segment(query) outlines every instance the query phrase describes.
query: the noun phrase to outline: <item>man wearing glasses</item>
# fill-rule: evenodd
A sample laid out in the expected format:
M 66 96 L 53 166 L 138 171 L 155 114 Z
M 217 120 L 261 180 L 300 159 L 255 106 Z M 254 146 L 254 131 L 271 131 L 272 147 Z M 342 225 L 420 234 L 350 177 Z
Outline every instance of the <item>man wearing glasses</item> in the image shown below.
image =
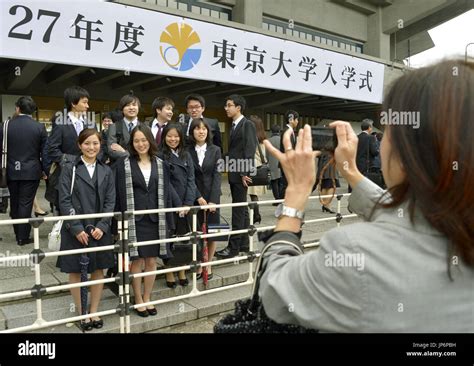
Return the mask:
M 178 120 L 178 122 L 183 123 L 183 132 L 186 137 L 186 143 L 189 137 L 189 129 L 193 119 L 202 118 L 208 124 L 211 129 L 213 141 L 213 144 L 222 149 L 221 134 L 218 121 L 216 119 L 212 119 L 204 117 L 203 114 L 205 110 L 205 99 L 201 95 L 197 94 L 189 94 L 185 99 L 185 106 L 187 111 L 188 117 L 182 115 L 178 118 L 184 118 L 184 120 Z
M 232 199 L 232 203 L 246 202 L 248 185 L 251 181 L 251 176 L 250 172 L 254 169 L 254 157 L 256 152 L 257 142 L 256 130 L 254 124 L 250 121 L 242 114 L 245 109 L 245 100 L 241 95 L 234 94 L 226 98 L 226 100 L 224 108 L 228 117 L 232 119 L 232 125 L 229 143 L 229 149 L 227 159 L 229 166 L 227 170 Z M 232 235 L 228 245 L 225 249 L 216 253 L 218 257 L 223 259 L 235 257 L 242 251 L 248 251 L 249 245 L 248 234 Z M 232 207 L 232 230 L 248 229 L 249 225 L 249 217 L 247 207 Z

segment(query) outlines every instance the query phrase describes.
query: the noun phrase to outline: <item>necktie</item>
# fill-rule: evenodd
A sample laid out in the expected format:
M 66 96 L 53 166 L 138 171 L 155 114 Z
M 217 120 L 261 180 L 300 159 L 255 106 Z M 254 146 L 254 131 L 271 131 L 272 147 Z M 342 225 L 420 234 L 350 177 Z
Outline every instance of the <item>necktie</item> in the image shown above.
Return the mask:
M 80 121 L 76 121 L 75 126 L 77 135 L 79 135 L 83 128 L 82 122 Z
M 160 146 L 161 141 L 161 137 L 162 131 L 163 126 L 160 126 L 158 123 L 157 126 L 158 130 L 156 135 L 155 140 L 158 146 L 159 144 Z
M 133 122 L 130 122 L 128 126 L 128 128 L 129 134 L 133 128 Z
M 233 136 L 236 126 L 236 124 L 237 123 L 233 122 L 231 132 L 231 136 Z

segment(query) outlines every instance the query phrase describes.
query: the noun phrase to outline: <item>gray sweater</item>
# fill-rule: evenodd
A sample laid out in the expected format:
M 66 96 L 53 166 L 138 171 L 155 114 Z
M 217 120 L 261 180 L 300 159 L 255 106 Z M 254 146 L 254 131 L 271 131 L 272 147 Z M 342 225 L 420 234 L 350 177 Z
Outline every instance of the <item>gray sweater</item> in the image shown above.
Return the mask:
M 410 221 L 407 205 L 391 209 L 377 209 L 370 221 L 344 226 L 328 231 L 321 239 L 319 249 L 303 255 L 297 250 L 288 246 L 285 242 L 300 243 L 295 234 L 284 232 L 273 235 L 269 242 L 282 242 L 269 249 L 264 261 L 266 269 L 261 281 L 259 293 L 269 317 L 280 323 L 293 323 L 327 332 L 474 332 L 474 268 L 468 266 L 459 258 L 451 268 L 452 280 L 448 277 L 448 239 L 428 224 L 420 213 L 416 211 L 414 225 Z M 374 204 L 383 191 L 365 177 L 354 189 L 349 201 L 352 210 L 367 220 Z

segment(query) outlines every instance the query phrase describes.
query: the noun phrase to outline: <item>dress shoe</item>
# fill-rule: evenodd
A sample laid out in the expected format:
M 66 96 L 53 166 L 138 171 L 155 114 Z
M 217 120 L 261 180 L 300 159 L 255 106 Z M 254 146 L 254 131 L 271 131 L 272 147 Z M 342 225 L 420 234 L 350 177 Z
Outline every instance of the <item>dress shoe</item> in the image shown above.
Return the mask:
M 35 217 L 41 216 L 45 216 L 49 214 L 49 212 L 47 211 L 41 212 L 43 213 L 37 212 L 35 211 L 34 213 Z
M 166 281 L 167 288 L 168 287 L 173 289 L 177 287 L 177 285 L 175 281 L 171 282 L 170 281 Z
M 179 279 L 179 284 L 184 287 L 188 286 L 189 282 L 187 278 L 183 279 Z
M 84 331 L 88 331 L 92 330 L 93 326 L 93 321 L 85 322 L 85 320 L 81 320 L 80 323 L 80 328 Z
M 221 251 L 216 253 L 218 258 L 225 259 L 232 258 L 238 255 L 238 252 L 235 252 L 233 251 L 228 247 Z
M 21 246 L 33 243 L 33 241 L 30 237 L 29 239 L 17 240 L 17 244 L 20 246 Z
M 322 206 L 322 212 L 327 212 L 333 214 L 337 213 L 336 212 L 331 210 L 331 209 L 328 208 L 324 206 Z
M 139 309 L 137 307 L 135 310 L 137 314 L 141 317 L 147 317 L 149 316 L 149 312 L 147 310 L 141 311 L 137 310 Z
M 92 327 L 96 329 L 99 329 L 103 327 L 103 320 L 101 319 L 97 320 L 93 320 L 92 323 Z
M 146 308 L 148 309 L 146 310 L 150 316 L 154 316 L 157 315 L 157 311 L 155 307 L 151 308 L 153 309 Z

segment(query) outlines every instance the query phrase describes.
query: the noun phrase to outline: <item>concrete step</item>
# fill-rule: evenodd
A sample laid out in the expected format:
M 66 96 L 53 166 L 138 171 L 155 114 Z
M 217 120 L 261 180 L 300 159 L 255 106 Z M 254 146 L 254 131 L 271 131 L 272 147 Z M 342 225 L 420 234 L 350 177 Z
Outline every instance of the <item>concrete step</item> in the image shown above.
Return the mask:
M 134 311 L 131 315 L 132 332 L 145 332 L 185 322 L 232 309 L 235 301 L 242 297 L 249 296 L 249 289 L 243 291 L 239 288 L 182 300 L 173 301 L 158 305 L 158 316 L 141 318 Z M 30 325 L 36 320 L 36 300 L 31 299 L 15 301 L 0 306 L 0 329 L 10 329 Z M 45 296 L 42 303 L 43 313 L 43 319 L 51 321 L 70 317 L 76 312 L 69 291 Z M 231 264 L 220 268 L 215 265 L 213 269 L 214 277 L 207 285 L 207 289 L 215 288 L 248 280 L 249 263 Z M 164 276 L 160 276 L 155 283 L 152 296 L 153 301 L 188 294 L 192 289 L 192 283 L 185 287 L 179 286 L 173 289 L 166 287 Z M 119 299 L 106 285 L 104 289 L 99 311 L 114 309 L 119 305 Z M 77 324 L 66 324 L 40 330 L 36 332 L 69 333 L 81 332 Z M 119 332 L 119 317 L 115 315 L 104 316 L 105 328 L 93 332 Z M 206 289 L 202 281 L 197 281 L 197 289 L 201 291 Z M 133 301 L 133 292 L 130 286 L 131 297 Z M 192 276 L 188 275 L 189 280 Z

